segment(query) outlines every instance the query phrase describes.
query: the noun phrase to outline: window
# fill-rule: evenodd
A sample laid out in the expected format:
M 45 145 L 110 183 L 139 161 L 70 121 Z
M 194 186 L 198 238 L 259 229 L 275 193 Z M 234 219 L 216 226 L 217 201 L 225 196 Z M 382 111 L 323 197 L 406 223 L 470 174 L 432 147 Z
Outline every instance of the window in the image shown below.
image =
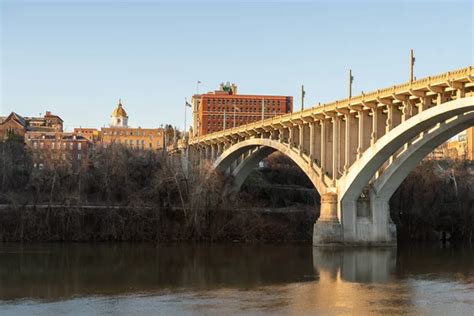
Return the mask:
M 77 149 L 80 150 L 81 150 L 81 145 L 83 144 L 79 143 L 78 142 Z
M 43 149 L 44 147 L 44 143 L 42 142 L 40 142 L 40 148 Z
M 75 145 L 71 142 L 70 144 L 69 142 L 69 149 L 72 150 L 73 150 L 73 145 Z
M 77 154 L 77 160 L 81 160 L 82 159 L 82 155 L 81 154 Z

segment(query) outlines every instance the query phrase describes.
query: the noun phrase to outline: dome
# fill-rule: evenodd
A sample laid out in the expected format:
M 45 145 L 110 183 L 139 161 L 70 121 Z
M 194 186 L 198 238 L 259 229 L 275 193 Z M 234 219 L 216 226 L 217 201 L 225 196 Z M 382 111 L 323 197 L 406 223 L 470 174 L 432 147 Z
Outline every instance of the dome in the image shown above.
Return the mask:
M 123 108 L 121 102 L 121 100 L 119 100 L 119 102 L 117 106 L 112 113 L 112 117 L 127 117 L 127 113 L 126 112 Z

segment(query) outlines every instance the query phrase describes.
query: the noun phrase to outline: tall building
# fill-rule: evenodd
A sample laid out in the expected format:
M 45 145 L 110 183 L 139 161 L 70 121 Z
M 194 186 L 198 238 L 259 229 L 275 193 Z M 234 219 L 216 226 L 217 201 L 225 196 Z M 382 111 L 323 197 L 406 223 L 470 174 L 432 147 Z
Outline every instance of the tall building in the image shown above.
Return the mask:
M 242 95 L 238 94 L 236 84 L 220 84 L 220 89 L 213 92 L 194 95 L 192 99 L 193 115 L 193 127 L 192 136 L 200 136 L 230 128 L 236 127 L 260 120 L 292 112 L 293 100 L 292 96 L 247 95 Z

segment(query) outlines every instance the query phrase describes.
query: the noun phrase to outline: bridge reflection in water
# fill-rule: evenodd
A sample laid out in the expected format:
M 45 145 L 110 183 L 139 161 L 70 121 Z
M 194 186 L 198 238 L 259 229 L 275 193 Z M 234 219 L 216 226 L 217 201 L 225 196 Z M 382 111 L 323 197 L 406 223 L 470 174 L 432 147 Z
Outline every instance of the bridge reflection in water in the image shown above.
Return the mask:
M 392 248 L 356 249 L 335 249 L 313 248 L 313 264 L 320 277 L 320 280 L 326 277 L 335 280 L 340 280 L 348 282 L 374 283 L 385 283 L 389 281 L 390 275 L 395 272 L 396 264 L 396 249 Z
M 441 248 L 434 246 L 365 249 L 355 248 L 336 249 L 316 248 L 303 244 L 269 244 L 259 245 L 237 244 L 217 244 L 199 245 L 185 244 L 163 245 L 125 244 L 0 244 L 0 314 L 60 314 L 68 310 L 83 314 L 103 312 L 133 313 L 135 306 L 145 313 L 161 312 L 165 314 L 192 314 L 198 307 L 202 314 L 234 314 L 244 310 L 257 314 L 265 313 L 302 314 L 316 312 L 336 314 L 359 313 L 442 313 L 454 305 L 461 313 L 474 309 L 474 252 L 472 248 Z M 426 301 L 435 302 L 427 306 Z

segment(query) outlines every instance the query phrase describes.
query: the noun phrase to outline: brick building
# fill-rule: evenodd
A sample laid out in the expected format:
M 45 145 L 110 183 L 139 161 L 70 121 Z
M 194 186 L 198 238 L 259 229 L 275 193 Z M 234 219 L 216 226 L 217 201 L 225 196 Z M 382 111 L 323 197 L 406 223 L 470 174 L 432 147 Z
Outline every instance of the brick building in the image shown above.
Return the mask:
M 466 140 L 467 144 L 466 148 L 467 152 L 467 159 L 470 160 L 474 161 L 474 127 L 470 127 L 472 128 L 467 129 L 466 134 Z
M 31 131 L 54 132 L 63 132 L 63 120 L 59 116 L 51 114 L 50 110 L 45 112 L 47 113 L 42 117 L 23 117 L 13 111 L 8 117 L 0 118 L 0 140 L 6 139 L 10 135 L 17 135 L 23 138 L 27 132 Z
M 74 171 L 78 171 L 79 169 L 87 164 L 89 151 L 91 144 L 91 142 L 87 139 L 74 133 L 54 132 L 27 132 L 25 136 L 25 144 L 29 147 L 32 152 L 33 164 L 34 168 L 42 169 L 62 165 L 69 165 Z
M 246 124 L 260 120 L 292 112 L 293 100 L 292 96 L 247 95 L 243 95 L 237 94 L 237 86 L 228 84 L 221 84 L 219 90 L 202 94 L 194 95 L 192 99 L 193 115 L 193 129 L 192 136 L 199 136 Z

